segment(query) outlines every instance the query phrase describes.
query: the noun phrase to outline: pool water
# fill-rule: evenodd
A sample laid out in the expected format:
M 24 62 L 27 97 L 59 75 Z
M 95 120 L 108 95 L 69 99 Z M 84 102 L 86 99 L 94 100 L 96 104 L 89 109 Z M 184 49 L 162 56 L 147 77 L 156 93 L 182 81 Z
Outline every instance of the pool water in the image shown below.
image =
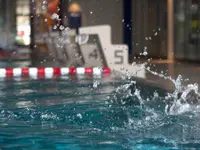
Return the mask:
M 3 149 L 72 149 L 76 150 L 83 149 L 119 149 L 123 143 L 124 139 L 120 132 L 111 130 L 114 126 L 118 127 L 123 126 L 123 115 L 113 111 L 108 103 L 106 99 L 114 89 L 115 85 L 110 80 L 101 81 L 90 79 L 77 80 L 72 78 L 73 79 L 37 80 L 27 80 L 17 81 L 9 80 L 1 82 L 0 87 L 1 91 L 0 96 L 0 147 Z
M 130 88 L 131 80 L 123 80 L 119 78 L 109 77 L 100 79 L 86 78 L 79 80 L 73 76 L 69 78 L 63 78 L 48 80 L 42 79 L 38 80 L 22 79 L 17 79 L 17 81 L 13 79 L 0 81 L 0 149 L 3 150 L 52 150 L 121 150 L 157 150 L 188 149 L 196 149 L 200 148 L 200 113 L 191 111 L 177 115 L 172 115 L 166 114 L 165 109 L 166 104 L 163 100 L 166 93 L 160 89 L 150 87 L 140 84 L 136 85 L 137 90 L 133 90 L 135 86 Z

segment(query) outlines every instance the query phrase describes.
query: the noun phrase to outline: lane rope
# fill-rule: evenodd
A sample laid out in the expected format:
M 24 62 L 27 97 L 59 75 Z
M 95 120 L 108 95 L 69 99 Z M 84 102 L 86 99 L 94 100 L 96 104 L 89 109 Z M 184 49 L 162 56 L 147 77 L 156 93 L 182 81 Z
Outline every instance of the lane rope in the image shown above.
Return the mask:
M 101 68 L 97 67 L 93 68 L 57 68 L 53 68 L 47 67 L 49 68 L 0 68 L 0 78 L 11 77 L 38 77 L 36 76 L 44 77 L 48 77 L 48 78 L 56 76 L 59 77 L 59 76 L 76 75 L 96 75 L 111 74 L 111 72 L 110 68 Z

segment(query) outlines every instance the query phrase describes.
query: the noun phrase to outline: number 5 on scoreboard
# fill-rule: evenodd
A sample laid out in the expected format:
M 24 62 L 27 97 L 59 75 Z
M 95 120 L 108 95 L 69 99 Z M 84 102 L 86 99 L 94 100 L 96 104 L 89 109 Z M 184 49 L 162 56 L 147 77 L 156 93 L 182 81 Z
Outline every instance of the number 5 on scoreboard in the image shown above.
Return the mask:
M 124 64 L 124 56 L 123 55 L 124 51 L 122 50 L 115 50 L 114 59 L 115 57 L 115 64 L 119 65 Z

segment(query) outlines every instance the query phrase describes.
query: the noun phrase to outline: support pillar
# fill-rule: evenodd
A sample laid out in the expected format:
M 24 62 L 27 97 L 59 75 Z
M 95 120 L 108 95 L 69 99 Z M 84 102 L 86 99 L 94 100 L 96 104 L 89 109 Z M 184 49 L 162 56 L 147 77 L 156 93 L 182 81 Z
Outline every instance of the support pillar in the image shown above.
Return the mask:
M 168 0 L 168 59 L 169 61 L 173 61 L 174 59 L 174 0 Z

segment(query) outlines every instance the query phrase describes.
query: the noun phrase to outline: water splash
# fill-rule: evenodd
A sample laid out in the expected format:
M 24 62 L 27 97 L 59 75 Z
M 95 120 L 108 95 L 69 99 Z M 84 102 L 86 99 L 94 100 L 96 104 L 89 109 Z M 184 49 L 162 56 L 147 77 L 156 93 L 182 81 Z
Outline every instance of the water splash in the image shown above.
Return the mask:
M 132 143 L 128 146 L 124 145 L 128 147 L 135 145 L 133 149 L 138 145 L 144 146 L 149 143 L 148 147 L 155 146 L 159 146 L 167 145 L 172 148 L 173 147 L 178 149 L 189 146 L 196 147 L 191 145 L 194 143 L 199 147 L 200 132 L 199 128 L 200 124 L 199 120 L 200 112 L 200 99 L 199 88 L 197 83 L 191 84 L 184 86 L 184 78 L 180 75 L 175 79 L 169 76 L 164 75 L 164 73 L 159 73 L 151 71 L 149 67 L 147 67 L 146 70 L 151 73 L 166 80 L 168 80 L 174 84 L 174 91 L 172 92 L 165 93 L 165 96 L 160 95 L 157 91 L 153 92 L 152 96 L 148 93 L 148 98 L 144 99 L 144 91 L 141 91 L 139 87 L 137 86 L 137 82 L 130 79 L 130 82 L 117 88 L 114 95 L 114 98 L 110 96 L 109 99 L 114 99 L 114 103 L 117 101 L 120 106 L 116 109 L 121 109 L 128 119 L 124 121 L 124 125 L 121 129 L 116 127 L 110 128 L 114 131 L 123 132 L 125 137 Z M 114 105 L 109 109 L 115 109 L 116 105 Z M 125 80 L 127 80 L 128 76 Z
M 166 105 L 165 110 L 166 114 L 171 115 L 179 115 L 183 113 L 190 112 L 196 112 L 196 107 L 198 108 L 200 104 L 200 95 L 198 89 L 198 85 L 197 83 L 186 85 L 188 86 L 184 86 L 181 84 L 185 81 L 181 75 L 178 76 L 177 79 L 173 79 L 171 76 L 167 76 L 162 73 L 158 73 L 150 70 L 150 67 L 147 67 L 146 70 L 154 75 L 155 75 L 164 79 L 167 80 L 171 81 L 173 84 L 175 89 L 174 90 L 172 93 L 167 93 L 167 96 L 162 100 L 165 101 L 166 101 Z
M 143 54 L 143 56 L 147 56 L 148 55 L 147 48 L 145 45 L 143 53 L 140 53 L 141 57 Z
M 189 112 L 193 112 L 193 113 L 197 112 L 197 111 L 200 106 L 200 96 L 198 92 L 198 84 L 189 84 L 189 85 L 185 87 L 179 88 L 174 91 L 174 93 L 170 94 L 169 93 L 167 98 L 166 96 L 166 100 L 171 101 L 171 103 L 166 105 L 165 111 L 167 114 L 174 115 L 179 115 L 183 113 Z M 173 101 L 171 100 L 174 99 Z

